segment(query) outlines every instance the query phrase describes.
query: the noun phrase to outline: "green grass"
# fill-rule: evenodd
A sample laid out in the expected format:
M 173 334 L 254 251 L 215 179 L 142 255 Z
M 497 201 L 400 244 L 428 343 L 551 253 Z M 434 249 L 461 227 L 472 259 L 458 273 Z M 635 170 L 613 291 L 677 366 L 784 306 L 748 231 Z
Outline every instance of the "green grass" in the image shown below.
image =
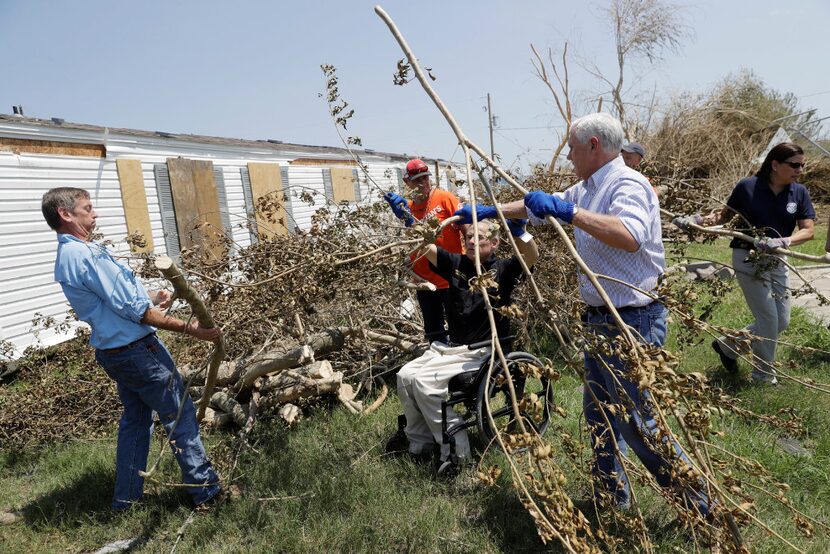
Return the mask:
M 252 447 L 241 447 L 233 477 L 243 496 L 207 514 L 198 515 L 185 532 L 178 551 L 236 552 L 241 551 L 308 552 L 514 552 L 561 551 L 558 545 L 543 545 L 504 473 L 494 487 L 484 487 L 469 469 L 453 482 L 435 481 L 429 468 L 383 454 L 383 442 L 394 431 L 399 405 L 394 395 L 375 413 L 361 418 L 339 409 L 319 408 L 291 430 L 274 421 L 259 421 L 251 440 Z M 14 509 L 24 515 L 21 522 L 0 528 L 0 552 L 92 551 L 113 540 L 140 537 L 139 552 L 170 552 L 178 530 L 190 513 L 186 494 L 169 488 L 148 487 L 153 497 L 127 514 L 114 515 L 108 509 L 114 476 L 114 437 L 97 440 L 77 441 L 20 454 L 0 450 L 0 509 Z M 794 408 L 805 424 L 807 435 L 799 438 L 810 453 L 799 457 L 785 452 L 777 442 L 783 434 L 760 423 L 727 415 L 715 422 L 725 436 L 716 440 L 740 455 L 758 459 L 778 478 L 792 485 L 790 498 L 795 506 L 818 519 L 830 523 L 830 396 L 786 382 L 776 388 L 752 384 L 743 363 L 739 377 L 723 373 L 706 337 L 692 346 L 679 347 L 677 322 L 671 322 L 668 348 L 683 355 L 682 371 L 701 371 L 750 410 L 773 415 L 781 408 Z M 683 531 L 671 526 L 672 515 L 662 498 L 640 487 L 646 522 L 655 537 L 655 551 L 687 551 L 692 547 Z M 811 540 L 796 532 L 786 512 L 777 504 L 758 495 L 759 517 L 807 552 L 830 552 L 830 539 L 819 530 Z M 567 374 L 557 383 L 557 400 L 569 414 L 548 432 L 554 438 L 564 429 L 580 437 L 581 395 L 577 377 Z M 830 351 L 830 332 L 799 309 L 781 340 Z M 830 356 L 781 347 L 778 358 L 792 362 L 792 373 L 830 383 Z M 736 286 L 713 312 L 712 323 L 740 327 L 752 319 Z M 238 445 L 231 435 L 215 432 L 205 439 L 223 475 L 227 476 Z M 786 551 L 782 543 L 754 527 L 744 531 L 754 552 L 773 553 Z M 578 468 L 561 458 L 569 478 L 568 491 L 575 498 L 587 495 L 587 485 Z M 725 241 L 700 249 L 701 257 L 728 257 Z M 165 480 L 177 481 L 177 468 L 168 454 L 160 472 Z M 487 463 L 503 463 L 501 455 L 489 452 Z M 583 448 L 581 463 L 587 464 L 590 452 Z

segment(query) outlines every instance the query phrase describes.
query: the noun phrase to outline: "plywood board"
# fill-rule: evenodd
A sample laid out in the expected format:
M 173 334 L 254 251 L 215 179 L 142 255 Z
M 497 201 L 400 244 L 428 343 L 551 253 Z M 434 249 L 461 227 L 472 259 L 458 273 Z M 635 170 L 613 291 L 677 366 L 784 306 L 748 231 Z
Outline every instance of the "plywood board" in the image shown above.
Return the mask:
M 22 139 L 16 139 L 4 137 L 0 137 L 0 151 L 11 152 L 15 154 L 30 153 L 76 156 L 81 156 L 102 158 L 106 158 L 106 149 L 104 145 L 40 140 Z
M 355 186 L 353 170 L 349 168 L 331 168 L 331 175 L 333 199 L 334 203 L 348 202 L 352 203 L 356 201 L 355 194 Z
M 132 251 L 138 253 L 152 252 L 154 248 L 152 233 L 141 165 L 140 160 L 122 159 L 116 159 L 116 166 L 120 185 L 122 202 L 124 210 L 128 234 L 139 233 L 144 237 L 145 247 L 131 246 Z
M 223 226 L 219 209 L 219 203 L 212 161 L 192 161 L 193 181 L 197 191 L 196 197 L 199 216 L 201 221 L 209 225 L 209 229 L 205 230 L 206 234 L 224 235 Z
M 167 164 L 181 248 L 188 248 L 198 245 L 203 246 L 206 252 L 218 259 L 222 252 L 222 245 L 218 238 L 223 232 L 215 183 L 212 162 L 191 160 L 182 158 L 168 158 Z
M 261 163 L 249 162 L 248 169 L 258 234 L 264 238 L 271 238 L 278 235 L 287 235 L 289 231 L 280 168 L 279 164 L 273 163 Z M 262 197 L 266 200 L 258 200 Z
M 353 160 L 332 159 L 314 158 L 297 158 L 288 162 L 292 165 L 299 165 L 321 167 L 341 166 L 357 168 L 358 164 Z

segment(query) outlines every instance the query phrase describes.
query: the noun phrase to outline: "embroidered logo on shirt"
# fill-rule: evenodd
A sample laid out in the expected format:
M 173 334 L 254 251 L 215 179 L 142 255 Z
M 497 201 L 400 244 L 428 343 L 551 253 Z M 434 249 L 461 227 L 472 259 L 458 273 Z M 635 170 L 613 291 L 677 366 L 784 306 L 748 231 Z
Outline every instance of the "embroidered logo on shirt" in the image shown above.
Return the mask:
M 796 213 L 797 205 L 795 202 L 789 202 L 786 207 L 786 211 L 790 214 L 794 214 Z

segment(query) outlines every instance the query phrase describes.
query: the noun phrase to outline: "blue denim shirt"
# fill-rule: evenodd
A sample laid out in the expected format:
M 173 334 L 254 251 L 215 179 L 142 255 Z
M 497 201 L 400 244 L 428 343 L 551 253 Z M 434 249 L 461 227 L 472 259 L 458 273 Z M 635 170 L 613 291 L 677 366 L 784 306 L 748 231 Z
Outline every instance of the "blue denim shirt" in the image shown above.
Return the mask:
M 117 262 L 104 247 L 96 243 L 83 241 L 71 235 L 59 233 L 57 255 L 55 265 L 55 281 L 59 282 L 67 299 L 79 318 L 92 327 L 90 343 L 94 348 L 103 349 L 122 347 L 155 331 L 153 327 L 139 322 L 147 310 L 153 305 L 146 291 L 129 268 Z

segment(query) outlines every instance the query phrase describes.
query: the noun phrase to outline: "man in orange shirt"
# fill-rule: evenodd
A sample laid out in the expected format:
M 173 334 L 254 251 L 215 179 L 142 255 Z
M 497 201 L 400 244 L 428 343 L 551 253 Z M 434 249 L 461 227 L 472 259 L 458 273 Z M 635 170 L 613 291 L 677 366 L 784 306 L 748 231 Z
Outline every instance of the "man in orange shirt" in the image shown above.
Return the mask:
M 407 202 L 405 198 L 397 194 L 389 192 L 384 195 L 392 210 L 407 226 L 434 218 L 440 222 L 452 216 L 459 206 L 459 200 L 451 193 L 433 186 L 430 179 L 431 173 L 427 164 L 419 159 L 413 159 L 407 163 L 404 177 L 405 193 L 411 200 Z M 414 273 L 437 287 L 435 291 L 419 290 L 416 294 L 423 317 L 425 338 L 429 341 L 448 341 L 447 329 L 445 323 L 449 297 L 448 293 L 449 283 L 431 269 L 426 257 L 413 254 L 411 259 Z M 460 232 L 454 225 L 444 228 L 434 244 L 449 252 L 458 254 L 462 254 L 462 244 Z

